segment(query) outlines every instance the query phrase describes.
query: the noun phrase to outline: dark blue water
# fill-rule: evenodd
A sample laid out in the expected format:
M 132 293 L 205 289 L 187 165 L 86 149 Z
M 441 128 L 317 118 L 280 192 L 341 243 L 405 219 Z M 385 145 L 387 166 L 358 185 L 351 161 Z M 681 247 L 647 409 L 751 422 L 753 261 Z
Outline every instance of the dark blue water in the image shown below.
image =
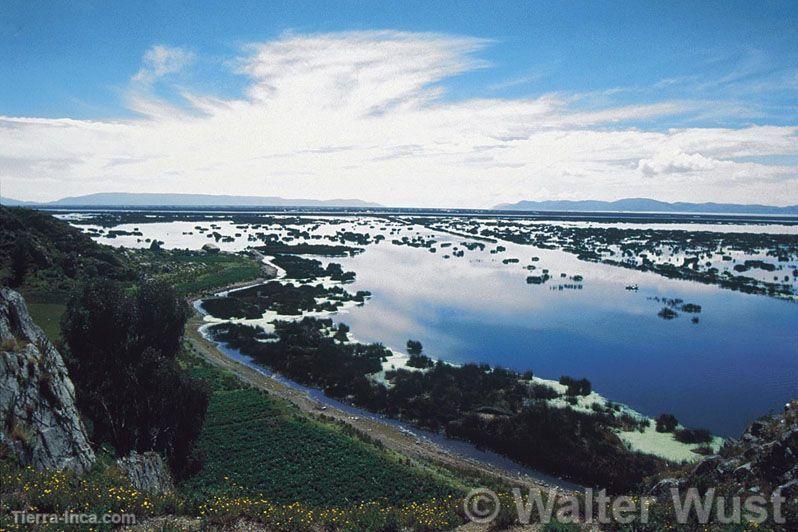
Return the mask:
M 333 260 L 358 273 L 353 289 L 371 290 L 373 297 L 362 307 L 353 308 L 333 318 L 351 325 L 353 336 L 362 341 L 378 341 L 400 350 L 409 338 L 422 341 L 428 355 L 457 363 L 475 361 L 535 372 L 539 377 L 557 379 L 563 374 L 588 378 L 599 393 L 612 400 L 622 402 L 650 416 L 670 411 L 685 425 L 708 428 L 718 435 L 737 436 L 755 417 L 780 409 L 787 400 L 798 397 L 798 303 L 741 293 L 692 282 L 669 280 L 655 274 L 581 261 L 563 252 L 504 243 L 508 251 L 496 255 L 468 250 L 463 258 L 444 259 L 445 247 L 434 254 L 425 249 L 396 246 L 384 241 L 353 258 Z M 165 246 L 198 249 L 208 241 L 206 235 L 189 233 L 196 222 L 139 224 L 145 236 L 165 241 Z M 692 324 L 687 313 L 667 322 L 656 315 L 663 305 L 650 297 L 679 298 L 702 306 L 698 324 Z M 536 274 L 547 267 L 555 278 L 543 286 L 525 283 L 532 257 L 539 257 Z M 582 290 L 551 290 L 562 281 L 558 274 L 583 275 Z M 132 236 L 98 240 L 114 245 L 147 246 Z M 220 245 L 227 250 L 241 250 L 250 244 L 243 237 Z M 218 222 L 222 234 L 232 236 L 237 230 L 232 222 Z M 707 226 L 700 229 L 747 231 L 746 226 Z M 437 241 L 451 240 L 456 245 L 465 239 L 436 233 Z M 520 264 L 502 264 L 502 258 L 519 258 Z M 335 233 L 335 228 L 322 225 L 318 232 Z M 639 291 L 624 290 L 630 283 L 639 285 Z M 422 228 L 407 228 L 408 234 L 427 231 Z
M 359 275 L 354 288 L 369 289 L 374 297 L 363 307 L 354 308 L 339 316 L 360 340 L 381 342 L 400 349 L 409 338 L 421 340 L 428 355 L 453 362 L 482 362 L 523 370 L 531 369 L 539 377 L 555 379 L 562 375 L 588 378 L 600 394 L 652 416 L 671 411 L 685 425 L 708 428 L 718 435 L 737 436 L 754 418 L 780 408 L 788 399 L 798 396 L 798 303 L 740 293 L 691 282 L 671 280 L 653 274 L 579 261 L 566 253 L 509 245 L 507 253 L 497 256 L 484 253 L 448 260 L 422 249 L 380 245 L 345 263 Z M 674 320 L 664 320 L 656 315 L 664 305 L 648 297 L 680 298 L 702 306 L 698 324 L 691 323 L 692 314 L 682 313 Z M 502 257 L 519 257 L 523 266 L 532 255 L 541 257 L 538 268 L 548 267 L 556 277 L 546 285 L 527 285 L 522 266 L 501 264 Z M 582 290 L 552 290 L 560 281 L 559 272 L 584 275 Z M 639 291 L 624 290 L 628 284 L 639 284 Z

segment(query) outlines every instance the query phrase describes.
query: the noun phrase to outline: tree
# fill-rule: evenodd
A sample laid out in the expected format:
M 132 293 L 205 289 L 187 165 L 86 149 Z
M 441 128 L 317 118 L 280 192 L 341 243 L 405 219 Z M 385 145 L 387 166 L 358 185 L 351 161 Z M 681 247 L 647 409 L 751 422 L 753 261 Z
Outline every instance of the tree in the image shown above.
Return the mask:
M 422 354 L 411 354 L 407 363 L 407 366 L 411 367 L 420 368 L 429 368 L 433 366 L 434 362 L 428 357 Z
M 710 431 L 706 429 L 678 429 L 674 431 L 674 438 L 678 441 L 689 444 L 700 444 L 711 443 L 713 438 Z
M 141 355 L 140 363 L 134 367 L 130 379 L 131 387 L 139 392 L 141 397 L 130 406 L 137 438 L 131 449 L 144 450 L 156 450 L 165 454 L 176 473 L 182 472 L 187 464 L 191 454 L 192 445 L 201 428 L 208 402 L 208 394 L 205 387 L 189 378 L 181 369 L 174 358 L 164 357 L 158 350 L 148 347 Z
M 420 355 L 424 349 L 420 341 L 414 340 L 408 340 L 406 345 L 408 354 L 412 356 L 415 355 Z
M 201 427 L 208 400 L 208 393 L 202 384 L 187 377 L 176 361 L 187 315 L 185 303 L 177 298 L 172 287 L 156 283 L 144 283 L 133 297 L 129 295 L 115 282 L 105 280 L 86 285 L 70 302 L 62 323 L 62 336 L 66 345 L 65 356 L 76 391 L 78 405 L 83 415 L 91 421 L 94 442 L 109 442 L 122 456 L 133 450 L 163 452 L 178 476 L 185 468 L 193 443 Z
M 65 275 L 70 278 L 74 279 L 77 275 L 79 270 L 80 264 L 77 253 L 73 251 L 66 254 L 63 259 L 61 265 Z
M 334 336 L 335 339 L 341 342 L 346 342 L 348 339 L 348 333 L 350 330 L 349 326 L 343 323 L 339 323 L 336 332 Z
M 12 286 L 19 286 L 23 283 L 28 271 L 30 259 L 30 244 L 26 236 L 20 236 L 15 241 L 11 256 L 11 265 L 12 275 L 11 282 Z
M 189 313 L 188 308 L 184 300 L 177 298 L 173 289 L 168 285 L 162 282 L 148 282 L 140 286 L 136 296 L 137 320 L 137 341 L 141 350 L 151 347 L 158 349 L 165 357 L 174 358 L 180 350 L 184 329 Z
M 590 394 L 592 390 L 592 384 L 585 378 L 577 380 L 568 376 L 561 376 L 559 383 L 562 385 L 567 386 L 566 395 L 571 396 L 578 396 L 576 395 L 586 396 Z
M 673 432 L 678 425 L 678 421 L 676 417 L 671 414 L 664 413 L 657 417 L 656 422 L 656 432 Z

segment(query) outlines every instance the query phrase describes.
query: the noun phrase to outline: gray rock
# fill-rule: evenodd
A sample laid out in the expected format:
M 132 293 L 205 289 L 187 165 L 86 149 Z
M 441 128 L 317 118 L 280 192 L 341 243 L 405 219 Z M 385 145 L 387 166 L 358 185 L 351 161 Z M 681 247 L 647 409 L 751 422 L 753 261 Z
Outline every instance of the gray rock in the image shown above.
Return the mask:
M 708 457 L 693 467 L 692 471 L 682 478 L 666 478 L 654 488 L 661 489 L 672 485 L 678 480 L 681 487 L 692 487 L 705 485 L 709 482 L 716 487 L 733 494 L 767 493 L 775 486 L 783 487 L 784 492 L 798 497 L 798 399 L 788 404 L 784 414 L 776 415 L 753 422 L 738 441 L 728 439 L 720 452 L 723 458 L 715 456 Z
M 781 442 L 784 446 L 786 448 L 790 450 L 795 454 L 798 454 L 798 427 L 788 430 L 781 438 Z
M 650 490 L 650 495 L 659 498 L 665 498 L 671 496 L 672 489 L 677 489 L 681 487 L 683 481 L 673 478 L 666 478 L 660 481 Z
M 798 480 L 798 463 L 791 468 L 791 469 L 787 471 L 782 475 L 782 479 L 784 482 L 788 482 L 792 480 Z
M 741 441 L 745 444 L 753 444 L 758 443 L 759 439 L 758 437 L 754 435 L 749 433 L 746 433 L 741 437 Z
M 125 472 L 134 488 L 140 491 L 163 494 L 173 491 L 174 483 L 170 471 L 160 454 L 153 452 L 145 452 L 140 454 L 134 451 L 128 456 L 117 460 L 117 464 Z
M 747 448 L 743 451 L 742 455 L 744 459 L 750 461 L 754 461 L 759 459 L 762 453 L 761 447 L 757 446 L 752 446 Z
M 761 437 L 764 433 L 766 426 L 762 421 L 753 421 L 746 432 L 750 433 L 753 436 L 757 437 Z
M 717 455 L 713 455 L 706 458 L 697 464 L 693 470 L 692 469 L 691 477 L 695 477 L 705 475 L 715 470 L 719 466 L 722 461 L 721 457 Z
M 775 491 L 779 493 L 786 498 L 792 498 L 798 495 L 798 480 L 793 480 L 788 482 L 777 487 Z
M 733 472 L 736 468 L 740 466 L 741 464 L 740 460 L 736 459 L 730 459 L 720 463 L 717 467 L 718 473 L 722 475 L 726 475 Z
M 764 443 L 760 449 L 760 454 L 755 463 L 757 467 L 770 477 L 778 476 L 788 470 L 791 466 L 785 453 L 786 449 L 782 441 Z
M 22 296 L 13 290 L 2 288 L 0 292 L 0 442 L 9 448 L 23 465 L 30 465 L 38 469 L 51 468 L 65 468 L 81 473 L 89 469 L 95 461 L 95 456 L 89 444 L 85 429 L 75 406 L 74 388 L 60 354 L 30 317 Z
M 747 463 L 737 468 L 733 472 L 733 477 L 738 481 L 742 481 L 752 476 L 753 470 L 751 463 Z

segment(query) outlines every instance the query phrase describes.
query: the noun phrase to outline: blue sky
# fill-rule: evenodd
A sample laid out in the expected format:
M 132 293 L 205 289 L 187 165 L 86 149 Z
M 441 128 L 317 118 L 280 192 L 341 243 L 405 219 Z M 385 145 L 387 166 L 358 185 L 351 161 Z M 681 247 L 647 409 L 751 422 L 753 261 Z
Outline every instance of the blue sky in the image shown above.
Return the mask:
M 152 116 L 153 105 L 218 118 L 215 112 L 187 103 L 186 94 L 223 102 L 252 102 L 252 87 L 269 85 L 273 70 L 255 75 L 247 68 L 275 56 L 258 54 L 271 44 L 292 41 L 293 54 L 317 35 L 335 36 L 326 46 L 343 50 L 376 42 L 413 40 L 424 45 L 415 53 L 428 54 L 432 46 L 449 54 L 421 64 L 431 72 L 443 67 L 446 73 L 426 75 L 419 90 L 436 90 L 419 104 L 427 111 L 446 106 L 545 103 L 543 127 L 533 111 L 522 125 L 492 113 L 488 123 L 476 123 L 464 133 L 491 139 L 502 129 L 519 131 L 517 140 L 532 144 L 505 146 L 517 152 L 478 176 L 461 165 L 470 194 L 452 193 L 455 176 L 441 179 L 434 203 L 450 203 L 446 197 L 477 207 L 495 200 L 581 196 L 615 198 L 623 190 L 677 201 L 686 184 L 702 199 L 741 199 L 750 196 L 745 187 L 760 190 L 759 201 L 797 201 L 795 127 L 798 116 L 798 2 L 182 2 L 63 2 L 7 1 L 0 6 L 0 116 L 18 119 L 74 119 L 83 134 L 92 122 L 166 128 L 167 118 Z M 65 150 L 53 159 L 34 152 L 0 158 L 5 195 L 44 199 L 49 195 L 153 187 L 166 192 L 191 187 L 208 193 L 223 175 L 208 169 L 217 161 L 197 161 L 193 180 L 168 164 L 143 166 L 128 175 L 101 170 L 122 158 L 130 169 L 139 160 L 168 160 L 173 154 L 142 149 L 140 154 L 105 145 L 94 160 L 84 149 Z M 315 133 L 318 146 L 305 145 L 305 151 L 347 142 L 362 149 L 348 160 L 320 161 L 297 158 L 270 179 L 250 167 L 223 176 L 237 193 L 324 194 L 364 195 L 367 162 L 384 161 L 383 154 L 364 155 L 362 139 L 337 139 L 333 129 Z M 410 188 L 433 178 L 440 167 L 424 163 L 434 156 L 429 147 L 445 143 L 454 130 L 445 128 L 423 143 L 408 142 L 409 132 L 396 130 L 409 119 L 403 115 L 376 128 L 387 134 L 377 141 L 403 155 L 405 168 L 373 165 L 370 174 L 393 175 L 420 172 L 425 175 L 407 180 Z M 667 135 L 635 150 L 619 150 L 616 157 L 585 162 L 584 142 L 598 150 L 618 149 L 607 139 L 642 131 Z M 554 132 L 585 137 L 557 161 L 538 156 L 551 140 L 534 135 Z M 384 184 L 367 186 L 364 197 L 390 203 L 423 203 L 428 195 L 404 193 Z M 480 161 L 482 141 L 447 152 L 446 168 Z M 701 141 L 680 139 L 723 129 L 725 138 L 712 138 L 702 151 Z M 272 157 L 267 139 L 245 153 L 248 158 Z M 620 175 L 633 166 L 638 174 L 614 181 L 607 160 L 617 161 Z M 719 173 L 733 174 L 733 192 L 710 193 L 723 183 Z M 275 186 L 276 180 L 293 172 L 296 187 Z M 412 61 L 396 64 L 400 76 L 412 77 Z M 243 132 L 233 116 L 222 121 L 232 134 Z M 197 122 L 194 117 L 183 125 L 197 131 L 216 121 Z M 433 117 L 416 113 L 412 119 L 420 127 Z M 348 116 L 354 129 L 363 125 L 354 109 Z M 468 62 L 448 71 L 439 61 Z M 29 191 L 31 183 L 56 185 L 37 192 Z M 479 197 L 487 179 L 493 200 Z M 123 182 L 123 178 L 144 174 L 146 182 Z M 745 133 L 767 145 L 753 149 Z M 120 143 L 130 146 L 130 130 L 120 134 Z M 294 83 L 305 74 L 288 84 L 295 90 L 314 90 Z M 441 43 L 439 36 L 463 41 Z M 389 51 L 379 62 L 392 63 Z M 769 127 L 765 136 L 756 127 Z M 683 136 L 669 136 L 677 128 Z

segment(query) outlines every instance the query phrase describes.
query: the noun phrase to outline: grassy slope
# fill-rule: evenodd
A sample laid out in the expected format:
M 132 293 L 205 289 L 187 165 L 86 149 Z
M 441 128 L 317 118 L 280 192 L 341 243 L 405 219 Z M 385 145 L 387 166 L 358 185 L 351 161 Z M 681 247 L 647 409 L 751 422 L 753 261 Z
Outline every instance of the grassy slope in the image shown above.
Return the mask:
M 60 321 L 66 310 L 66 305 L 59 303 L 44 303 L 36 302 L 35 298 L 26 298 L 28 310 L 33 320 L 44 332 L 50 340 L 54 342 L 60 338 Z
M 23 295 L 32 318 L 44 331 L 51 340 L 56 341 L 60 335 L 60 320 L 66 309 L 66 303 L 73 290 L 83 282 L 100 277 L 109 277 L 124 281 L 131 281 L 135 276 L 130 263 L 123 255 L 108 247 L 97 244 L 79 230 L 47 214 L 27 209 L 10 209 L 0 206 L 0 225 L 4 229 L 0 237 L 0 280 L 10 285 L 12 256 L 17 241 L 26 241 L 28 246 L 27 272 L 21 285 L 12 287 Z
M 256 279 L 261 275 L 260 265 L 253 260 L 240 255 L 224 254 L 210 256 L 196 253 L 174 252 L 164 252 L 156 253 L 145 250 L 127 250 L 124 255 L 133 261 L 146 264 L 151 271 L 144 270 L 148 275 L 165 281 L 174 286 L 178 294 L 185 295 L 195 294 L 215 288 Z M 60 321 L 65 311 L 69 290 L 50 294 L 43 288 L 42 279 L 31 275 L 31 279 L 19 288 L 26 298 L 27 305 L 34 322 L 41 327 L 53 342 L 60 337 Z
M 24 295 L 32 317 L 52 341 L 60 337 L 60 321 L 71 293 L 82 283 L 93 279 L 111 277 L 130 284 L 143 277 L 154 277 L 172 284 L 181 295 L 188 295 L 235 283 L 256 279 L 261 275 L 261 265 L 248 257 L 224 253 L 213 255 L 197 252 L 177 251 L 121 250 L 98 244 L 80 230 L 47 214 L 27 209 L 11 209 L 0 206 L 0 225 L 3 229 L 0 239 L 0 281 L 10 283 L 12 254 L 16 243 L 21 239 L 28 243 L 28 271 L 21 285 L 13 287 Z
M 205 423 L 196 447 L 203 459 L 202 469 L 183 484 L 182 488 L 188 495 L 202 499 L 214 494 L 261 496 L 278 503 L 298 502 L 315 507 L 345 507 L 361 501 L 383 501 L 392 505 L 401 505 L 464 492 L 465 486 L 447 473 L 417 465 L 376 445 L 362 440 L 339 425 L 311 418 L 285 401 L 244 385 L 231 375 L 187 354 L 183 360 L 190 374 L 209 383 L 213 391 Z
M 174 286 L 178 294 L 185 295 L 195 294 L 215 288 L 256 279 L 261 275 L 260 264 L 244 256 L 228 254 L 210 255 L 175 251 L 154 253 L 147 250 L 129 250 L 125 252 L 126 258 L 141 264 L 146 264 L 145 273 L 151 276 L 165 281 Z M 27 305 L 34 322 L 41 327 L 50 339 L 54 341 L 60 337 L 60 320 L 66 309 L 67 291 L 49 296 L 43 288 L 41 280 L 31 276 L 31 280 L 20 288 L 27 301 Z
M 215 254 L 176 250 L 155 252 L 148 250 L 127 251 L 145 273 L 171 284 L 179 294 L 186 295 L 197 294 L 232 284 L 256 279 L 262 275 L 261 266 L 258 262 L 245 256 L 225 253 Z
M 85 281 L 98 278 L 110 278 L 125 282 L 133 281 L 137 274 L 134 264 L 112 248 L 100 245 L 79 230 L 47 214 L 29 209 L 11 209 L 0 206 L 0 225 L 4 229 L 0 234 L 0 268 L 4 282 L 10 282 L 12 256 L 18 243 L 24 243 L 27 268 L 26 274 L 20 285 L 14 287 L 29 299 L 41 303 L 64 303 L 76 286 Z

